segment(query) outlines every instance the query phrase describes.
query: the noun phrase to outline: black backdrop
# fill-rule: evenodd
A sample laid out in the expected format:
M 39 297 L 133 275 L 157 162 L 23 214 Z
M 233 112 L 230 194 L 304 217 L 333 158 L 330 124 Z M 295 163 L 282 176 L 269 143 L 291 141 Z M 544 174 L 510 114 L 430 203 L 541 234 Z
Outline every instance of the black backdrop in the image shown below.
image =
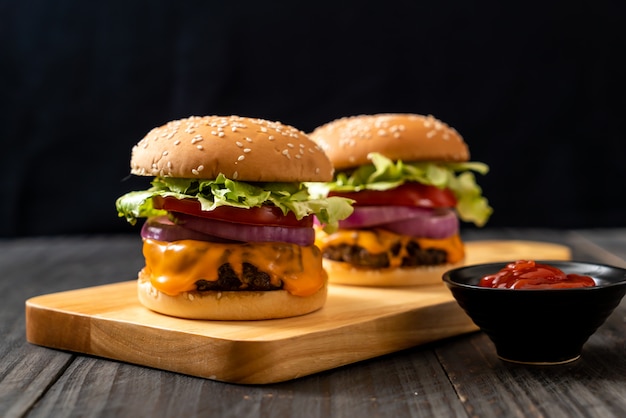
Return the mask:
M 410 112 L 434 115 L 455 127 L 469 143 L 473 159 L 488 163 L 492 172 L 478 179 L 495 210 L 489 226 L 578 227 L 626 226 L 624 203 L 626 82 L 626 15 L 623 1 L 499 2 L 439 1 L 221 1 L 160 1 L 0 0 L 0 124 L 0 166 L 3 172 L 0 236 L 125 232 L 134 230 L 115 213 L 114 202 L 119 195 L 147 184 L 147 179 L 128 178 L 130 149 L 151 127 L 188 115 L 233 114 L 279 120 L 306 131 L 337 117 L 362 113 Z

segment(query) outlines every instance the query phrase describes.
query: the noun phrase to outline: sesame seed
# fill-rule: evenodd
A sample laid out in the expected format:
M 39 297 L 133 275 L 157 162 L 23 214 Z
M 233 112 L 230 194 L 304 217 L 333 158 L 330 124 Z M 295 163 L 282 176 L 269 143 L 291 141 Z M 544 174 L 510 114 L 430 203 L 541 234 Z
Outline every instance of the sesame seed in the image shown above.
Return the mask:
M 194 168 L 194 169 L 191 170 L 194 175 L 198 175 L 199 174 L 198 170 Z
M 218 133 L 218 137 L 224 137 L 225 135 L 225 133 L 221 131 Z
M 237 160 L 240 161 L 244 160 L 245 159 L 245 155 L 240 155 Z
M 203 169 L 204 171 L 204 167 L 203 165 L 199 165 L 197 168 L 198 172 L 202 171 Z
M 192 138 L 191 142 L 192 144 L 196 144 L 198 142 L 203 141 L 203 137 L 201 135 L 197 135 L 193 138 Z
M 202 145 L 198 145 L 195 147 L 199 150 L 203 150 L 203 146 Z
M 252 143 L 253 142 L 251 138 L 247 137 L 245 137 L 245 140 L 250 143 Z
M 162 152 L 163 157 L 164 156 L 166 156 L 170 153 L 166 150 Z
M 180 140 L 176 140 L 174 143 L 174 145 L 178 145 L 182 142 Z
M 242 143 L 238 141 L 236 141 L 236 145 L 241 148 L 242 146 L 243 148 L 243 143 Z
M 234 170 L 232 178 L 236 180 L 238 177 L 238 173 L 239 172 L 235 171 Z
M 269 135 L 268 138 L 268 140 L 272 141 L 276 138 L 272 135 Z
M 287 149 L 286 149 L 282 151 L 282 154 L 288 158 L 290 159 L 291 158 L 289 154 L 289 150 Z
M 291 143 L 287 143 L 287 146 L 290 148 L 294 148 L 294 145 Z
M 245 153 L 250 153 L 251 151 L 251 149 L 249 148 L 244 148 L 243 151 Z

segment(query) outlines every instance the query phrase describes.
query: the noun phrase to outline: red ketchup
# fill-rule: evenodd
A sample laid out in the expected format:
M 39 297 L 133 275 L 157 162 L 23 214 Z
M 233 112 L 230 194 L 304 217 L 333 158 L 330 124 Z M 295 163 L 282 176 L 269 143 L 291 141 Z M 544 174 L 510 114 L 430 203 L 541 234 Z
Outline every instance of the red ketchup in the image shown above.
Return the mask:
M 520 289 L 556 289 L 569 288 L 590 287 L 595 286 L 595 282 L 592 277 L 574 274 L 567 274 L 555 267 L 526 260 L 519 260 L 509 264 L 497 273 L 485 276 L 481 280 L 479 284 L 482 287 Z

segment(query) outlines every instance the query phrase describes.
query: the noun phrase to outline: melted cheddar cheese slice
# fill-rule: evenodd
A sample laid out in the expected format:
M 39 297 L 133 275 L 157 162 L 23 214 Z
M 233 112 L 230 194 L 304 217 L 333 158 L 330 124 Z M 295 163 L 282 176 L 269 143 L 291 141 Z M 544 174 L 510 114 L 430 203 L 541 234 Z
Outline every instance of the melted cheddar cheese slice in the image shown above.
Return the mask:
M 250 263 L 270 276 L 272 284 L 279 287 L 282 281 L 283 289 L 296 296 L 309 296 L 318 291 L 325 283 L 327 276 L 322 266 L 321 251 L 315 246 L 302 246 L 286 243 L 257 243 L 225 244 L 188 240 L 165 242 L 144 238 L 143 253 L 146 263 L 144 273 L 149 275 L 152 284 L 155 288 L 168 295 L 176 295 L 183 292 L 196 290 L 196 281 L 201 280 L 214 281 L 218 280 L 218 269 L 222 264 L 229 263 L 235 272 L 240 276 L 243 270 L 243 263 Z

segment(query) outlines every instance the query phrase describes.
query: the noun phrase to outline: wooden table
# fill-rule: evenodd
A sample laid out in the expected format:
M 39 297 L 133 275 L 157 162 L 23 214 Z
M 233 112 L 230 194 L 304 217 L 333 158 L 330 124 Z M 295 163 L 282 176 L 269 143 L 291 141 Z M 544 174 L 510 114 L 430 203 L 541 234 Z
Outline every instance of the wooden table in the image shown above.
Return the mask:
M 0 417 L 76 417 L 80 416 L 153 417 L 231 416 L 236 417 L 368 417 L 372 416 L 455 417 L 596 417 L 626 416 L 626 299 L 587 343 L 580 360 L 564 366 L 532 367 L 509 364 L 497 359 L 493 345 L 483 333 L 475 332 L 438 341 L 285 382 L 266 385 L 242 385 L 226 383 L 42 347 L 28 343 L 25 338 L 24 302 L 33 296 L 103 284 L 132 280 L 143 263 L 138 236 L 74 236 L 0 240 Z M 543 241 L 570 245 L 573 259 L 626 267 L 626 230 L 484 230 L 464 230 L 465 240 L 506 239 Z

